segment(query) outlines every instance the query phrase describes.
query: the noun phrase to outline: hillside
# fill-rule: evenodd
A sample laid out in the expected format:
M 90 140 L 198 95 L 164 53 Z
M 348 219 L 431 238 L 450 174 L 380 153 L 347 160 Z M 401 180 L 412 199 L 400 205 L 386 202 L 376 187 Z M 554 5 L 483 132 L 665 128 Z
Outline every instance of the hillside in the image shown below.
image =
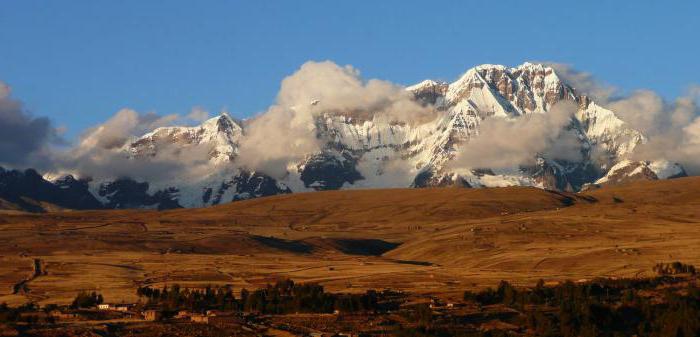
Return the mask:
M 632 183 L 575 194 L 520 187 L 481 189 L 446 188 L 333 191 L 272 196 L 206 208 L 165 211 L 143 210 L 54 212 L 39 214 L 13 212 L 0 214 L 0 240 L 9 244 L 0 246 L 0 302 L 16 303 L 29 300 L 66 303 L 80 289 L 99 289 L 109 301 L 133 300 L 135 286 L 179 283 L 188 286 L 223 284 L 252 288 L 279 277 L 320 282 L 332 290 L 354 291 L 388 287 L 419 292 L 456 293 L 472 287 L 482 287 L 506 279 L 530 285 L 540 278 L 547 280 L 579 279 L 600 276 L 634 276 L 649 272 L 656 262 L 677 260 L 700 265 L 700 252 L 690 248 L 700 244 L 700 177 Z

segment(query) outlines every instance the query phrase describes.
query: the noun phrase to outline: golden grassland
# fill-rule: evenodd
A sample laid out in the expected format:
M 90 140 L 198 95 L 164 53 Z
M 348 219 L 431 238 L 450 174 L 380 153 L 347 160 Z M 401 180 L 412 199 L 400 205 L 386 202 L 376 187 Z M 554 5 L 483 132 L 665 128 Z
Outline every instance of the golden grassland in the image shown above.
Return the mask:
M 237 202 L 204 209 L 100 211 L 61 211 L 39 214 L 8 211 L 0 214 L 0 302 L 15 304 L 29 302 L 66 304 L 81 290 L 98 290 L 107 302 L 136 301 L 135 288 L 144 285 L 179 284 L 186 287 L 227 284 L 254 289 L 279 278 L 322 283 L 330 291 L 354 292 L 385 288 L 458 297 L 466 289 L 490 286 L 504 278 L 520 285 L 532 285 L 539 279 L 550 281 L 587 279 L 599 276 L 616 277 L 648 276 L 654 263 L 678 260 L 700 266 L 700 178 L 683 178 L 673 180 L 635 183 L 575 194 L 520 187 L 484 189 L 441 188 L 332 191 L 277 196 Z

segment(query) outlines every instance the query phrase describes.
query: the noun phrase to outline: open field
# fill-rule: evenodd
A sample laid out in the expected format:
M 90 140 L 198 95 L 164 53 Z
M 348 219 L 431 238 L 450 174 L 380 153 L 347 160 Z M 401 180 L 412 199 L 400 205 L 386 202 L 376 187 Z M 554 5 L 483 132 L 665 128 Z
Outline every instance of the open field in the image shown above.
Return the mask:
M 319 282 L 332 291 L 359 292 L 369 288 L 389 288 L 420 293 L 433 293 L 448 297 L 460 295 L 465 289 L 484 287 L 505 279 L 521 285 L 531 285 L 541 278 L 547 281 L 591 278 L 597 276 L 647 276 L 656 262 L 680 261 L 700 266 L 700 178 L 685 178 L 666 181 L 642 182 L 575 194 L 568 194 L 521 187 L 489 189 L 406 189 L 321 192 L 279 196 L 232 203 L 211 208 L 168 211 L 70 211 L 41 214 L 10 212 L 0 214 L 0 302 L 15 304 L 29 301 L 66 304 L 81 290 L 99 290 L 107 302 L 134 301 L 136 286 L 180 283 L 191 287 L 209 284 L 231 284 L 237 287 L 255 288 L 279 278 Z

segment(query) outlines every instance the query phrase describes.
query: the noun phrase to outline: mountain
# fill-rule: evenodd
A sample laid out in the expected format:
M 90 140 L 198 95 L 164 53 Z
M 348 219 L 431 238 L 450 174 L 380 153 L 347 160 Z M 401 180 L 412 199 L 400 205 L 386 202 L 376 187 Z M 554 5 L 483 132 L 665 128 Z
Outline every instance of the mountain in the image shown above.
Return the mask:
M 52 182 L 47 181 L 33 169 L 28 169 L 24 171 L 14 170 L 6 170 L 0 166 L 0 196 L 2 209 L 18 209 L 37 212 L 58 208 L 79 209 L 99 209 L 105 207 L 88 191 L 88 181 L 77 180 L 72 176 L 65 176 Z
M 308 154 L 299 162 L 282 163 L 288 170 L 284 177 L 277 179 L 262 172 L 248 170 L 237 161 L 239 145 L 246 136 L 247 121 L 237 121 L 225 113 L 192 127 L 163 127 L 131 140 L 118 150 L 126 160 L 138 161 L 176 151 L 183 153 L 204 154 L 205 171 L 194 178 L 173 179 L 165 181 L 139 181 L 126 177 L 105 181 L 83 180 L 92 199 L 86 196 L 79 208 L 103 207 L 112 208 L 148 207 L 153 208 L 199 207 L 270 195 L 308 191 L 361 188 L 397 187 L 461 186 L 474 188 L 518 185 L 565 191 L 576 191 L 597 186 L 641 179 L 665 179 L 687 175 L 678 164 L 655 158 L 643 161 L 632 161 L 628 159 L 639 145 L 646 142 L 645 136 L 617 117 L 614 112 L 601 106 L 563 80 L 552 67 L 540 64 L 526 63 L 513 68 L 497 65 L 481 65 L 470 69 L 452 83 L 428 80 L 406 88 L 420 104 L 435 111 L 437 117 L 428 122 L 413 124 L 358 118 L 356 113 L 320 112 L 314 120 L 317 137 L 323 145 L 320 151 Z M 531 164 L 509 167 L 464 167 L 455 160 L 460 148 L 479 136 L 484 122 L 498 119 L 512 121 L 529 116 L 551 116 L 554 106 L 563 101 L 569 101 L 576 111 L 563 127 L 580 152 L 575 159 L 561 159 L 547 153 L 538 153 Z M 512 135 L 512 139 L 485 139 L 485 151 L 493 144 L 505 142 L 519 142 L 518 135 Z M 72 201 L 63 204 L 76 206 Z M 59 186 L 62 180 L 52 182 Z
M 633 161 L 624 159 L 612 166 L 605 176 L 597 180 L 592 184 L 587 184 L 583 189 L 597 188 L 603 186 L 620 184 L 621 183 L 643 180 L 671 179 L 688 176 L 686 172 L 679 164 L 669 162 L 664 160 L 650 161 Z
M 223 112 L 221 116 L 207 120 L 202 125 L 194 127 L 161 127 L 149 133 L 126 144 L 122 150 L 129 154 L 129 158 L 152 157 L 156 155 L 166 147 L 175 147 L 179 149 L 189 147 L 206 146 L 208 157 L 211 162 L 216 164 L 232 162 L 237 152 L 238 143 L 243 133 L 242 127 L 227 114 Z

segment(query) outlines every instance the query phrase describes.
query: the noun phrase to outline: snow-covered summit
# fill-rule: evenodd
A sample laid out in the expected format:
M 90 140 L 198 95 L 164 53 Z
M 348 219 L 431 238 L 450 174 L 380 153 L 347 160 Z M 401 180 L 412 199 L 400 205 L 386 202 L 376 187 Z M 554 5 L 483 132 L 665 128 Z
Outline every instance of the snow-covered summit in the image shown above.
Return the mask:
M 511 68 L 500 65 L 484 64 L 470 69 L 457 80 L 449 85 L 446 96 L 448 103 L 456 105 L 463 101 L 470 101 L 476 108 L 489 114 L 503 117 L 524 115 L 530 113 L 542 113 L 548 111 L 554 104 L 563 99 L 574 99 L 573 90 L 562 82 L 553 68 L 539 64 L 526 63 L 519 66 Z
M 409 91 L 418 91 L 435 88 L 445 85 L 447 84 L 444 82 L 428 79 L 427 79 L 423 81 L 413 85 L 406 87 L 405 89 Z
M 596 186 L 616 184 L 638 180 L 648 180 L 669 179 L 686 176 L 686 172 L 678 163 L 674 163 L 667 160 L 643 161 L 636 161 L 624 159 L 612 166 L 605 176 L 597 180 L 590 186 Z
M 150 156 L 156 156 L 165 147 L 177 146 L 182 147 L 203 146 L 207 148 L 211 161 L 215 163 L 224 163 L 232 161 L 237 153 L 239 140 L 243 132 L 241 125 L 224 112 L 220 115 L 209 119 L 197 126 L 178 126 L 160 127 L 125 145 L 125 150 L 131 157 Z

